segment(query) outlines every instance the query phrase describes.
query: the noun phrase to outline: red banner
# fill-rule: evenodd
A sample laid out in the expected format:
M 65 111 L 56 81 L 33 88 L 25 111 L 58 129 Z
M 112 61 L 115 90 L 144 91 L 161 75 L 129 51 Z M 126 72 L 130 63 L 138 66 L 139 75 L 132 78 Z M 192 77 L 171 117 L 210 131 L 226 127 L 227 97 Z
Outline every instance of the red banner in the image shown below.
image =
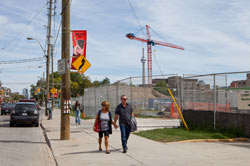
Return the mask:
M 85 30 L 73 30 L 72 33 L 73 49 L 73 53 L 71 65 L 71 69 L 76 70 L 72 65 L 72 64 L 80 55 L 84 55 L 82 56 L 86 57 L 86 51 L 87 35 L 87 31 Z

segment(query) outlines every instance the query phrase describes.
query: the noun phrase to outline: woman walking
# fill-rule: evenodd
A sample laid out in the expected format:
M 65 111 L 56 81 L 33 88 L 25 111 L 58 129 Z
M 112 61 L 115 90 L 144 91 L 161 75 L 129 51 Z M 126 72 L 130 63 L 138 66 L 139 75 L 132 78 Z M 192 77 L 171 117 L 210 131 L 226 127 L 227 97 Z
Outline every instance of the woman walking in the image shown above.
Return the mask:
M 102 108 L 103 109 L 99 110 L 96 116 L 96 119 L 93 128 L 94 131 L 98 131 L 99 137 L 98 141 L 99 145 L 99 151 L 102 151 L 102 146 L 101 148 L 102 142 L 102 140 L 104 134 L 105 142 L 106 154 L 110 154 L 110 152 L 108 148 L 108 144 L 109 134 L 112 134 L 112 124 L 114 124 L 112 120 L 112 116 L 110 110 L 109 112 L 110 103 L 106 101 L 103 101 L 101 104 Z M 97 126 L 99 127 L 97 130 Z
M 76 126 L 77 124 L 80 125 L 80 104 L 78 100 L 77 100 L 74 107 L 75 113 L 75 118 Z

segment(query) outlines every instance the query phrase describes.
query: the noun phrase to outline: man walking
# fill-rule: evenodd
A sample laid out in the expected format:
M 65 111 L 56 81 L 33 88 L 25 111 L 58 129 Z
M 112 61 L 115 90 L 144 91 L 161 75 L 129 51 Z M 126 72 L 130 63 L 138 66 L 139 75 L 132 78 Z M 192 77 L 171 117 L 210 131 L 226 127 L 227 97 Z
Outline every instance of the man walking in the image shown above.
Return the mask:
M 131 131 L 131 118 L 133 115 L 133 110 L 131 105 L 127 103 L 127 99 L 126 95 L 122 95 L 121 98 L 121 104 L 120 104 L 116 107 L 114 119 L 114 125 L 116 129 L 117 127 L 116 123 L 119 115 L 119 123 L 121 134 L 121 138 L 123 149 L 123 153 L 126 153 L 128 149 L 127 144 L 128 139 Z

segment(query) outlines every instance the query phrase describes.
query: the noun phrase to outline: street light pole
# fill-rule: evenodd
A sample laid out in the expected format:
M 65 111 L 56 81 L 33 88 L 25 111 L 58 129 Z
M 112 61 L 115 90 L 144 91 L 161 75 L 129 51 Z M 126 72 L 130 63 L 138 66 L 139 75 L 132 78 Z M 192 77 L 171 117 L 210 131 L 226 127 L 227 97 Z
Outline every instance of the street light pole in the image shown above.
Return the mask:
M 40 40 L 35 39 L 37 38 L 27 37 L 27 40 L 33 40 L 37 41 L 37 42 L 41 48 L 44 54 L 45 57 L 46 53 L 41 44 L 39 41 Z
M 48 24 L 48 33 L 47 37 L 48 47 L 47 54 L 48 52 L 47 57 L 47 64 L 46 79 L 46 93 L 45 108 L 45 115 L 48 116 L 48 108 L 47 108 L 49 100 L 49 88 L 50 90 L 49 81 L 49 72 L 50 64 L 51 48 L 51 24 L 52 8 L 52 0 L 50 0 L 49 5 L 49 9 Z
M 34 40 L 38 43 L 42 50 L 44 55 L 45 56 L 48 58 L 48 56 L 46 56 L 46 53 L 46 52 L 39 41 L 40 40 L 35 39 L 37 38 L 27 37 L 27 40 Z M 44 82 L 44 71 L 43 74 L 42 82 L 43 94 L 43 106 L 44 104 L 44 84 L 43 86 Z M 45 115 L 47 116 L 47 111 L 45 111 Z M 45 71 L 48 71 L 48 68 L 45 69 L 47 70 Z M 46 107 L 47 103 L 46 105 L 45 103 L 45 109 Z M 48 63 L 48 59 L 47 58 L 47 63 Z M 47 67 L 49 66 L 47 64 Z

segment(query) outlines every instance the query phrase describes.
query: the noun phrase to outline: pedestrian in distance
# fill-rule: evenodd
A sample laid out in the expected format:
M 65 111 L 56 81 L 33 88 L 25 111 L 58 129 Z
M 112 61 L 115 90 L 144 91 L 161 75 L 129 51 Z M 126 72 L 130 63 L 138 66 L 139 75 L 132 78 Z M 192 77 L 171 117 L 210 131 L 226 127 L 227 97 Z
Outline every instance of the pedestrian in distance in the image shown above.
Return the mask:
M 103 109 L 99 110 L 96 116 L 95 122 L 94 123 L 93 130 L 98 132 L 99 137 L 98 141 L 99 145 L 99 151 L 102 151 L 102 139 L 104 134 L 105 146 L 106 150 L 106 154 L 110 154 L 110 152 L 108 148 L 109 143 L 108 138 L 109 140 L 109 135 L 112 134 L 112 123 L 114 126 L 114 122 L 112 120 L 112 115 L 109 109 L 110 105 L 111 104 L 107 101 L 103 101 L 101 104 L 102 108 Z M 98 125 L 98 129 L 97 127 Z
M 74 108 L 75 114 L 75 119 L 76 125 L 80 125 L 80 107 L 81 109 L 80 104 L 78 100 L 75 102 Z
M 51 120 L 52 118 L 52 105 L 50 101 L 48 101 L 47 104 L 48 117 L 47 120 Z
M 121 135 L 121 140 L 123 149 L 123 153 L 126 153 L 128 149 L 127 144 L 128 140 L 131 130 L 131 119 L 134 115 L 133 114 L 133 110 L 131 105 L 127 103 L 127 99 L 126 95 L 122 95 L 120 99 L 121 99 L 121 103 L 116 107 L 114 119 L 114 125 L 116 129 L 118 127 L 116 123 L 119 116 L 119 123 Z

